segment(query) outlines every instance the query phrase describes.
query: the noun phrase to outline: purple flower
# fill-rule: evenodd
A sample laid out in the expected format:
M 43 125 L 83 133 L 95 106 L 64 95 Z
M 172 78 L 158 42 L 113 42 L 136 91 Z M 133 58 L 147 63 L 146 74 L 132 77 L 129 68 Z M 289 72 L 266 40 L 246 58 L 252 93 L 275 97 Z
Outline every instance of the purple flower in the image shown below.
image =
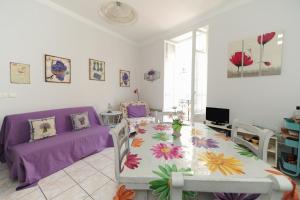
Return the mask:
M 220 147 L 216 144 L 218 144 L 215 140 L 208 138 L 207 140 L 205 137 L 201 138 L 196 137 L 192 137 L 192 141 L 193 145 L 199 148 L 203 147 L 204 148 L 206 149 L 211 148 L 217 148 Z
M 150 70 L 149 72 L 148 70 L 148 75 L 150 76 L 155 74 L 155 71 L 154 70 Z
M 129 80 L 129 75 L 126 73 L 125 72 L 122 76 L 122 79 L 125 85 L 127 85 Z
M 214 193 L 214 195 L 216 199 L 217 200 L 255 200 L 261 195 L 259 194 L 251 194 L 239 193 L 241 194 L 237 193 Z
M 66 73 L 67 68 L 64 63 L 60 61 L 56 61 L 56 63 L 55 64 L 51 66 L 51 72 L 55 75 L 58 80 L 63 81 L 65 76 L 65 71 Z

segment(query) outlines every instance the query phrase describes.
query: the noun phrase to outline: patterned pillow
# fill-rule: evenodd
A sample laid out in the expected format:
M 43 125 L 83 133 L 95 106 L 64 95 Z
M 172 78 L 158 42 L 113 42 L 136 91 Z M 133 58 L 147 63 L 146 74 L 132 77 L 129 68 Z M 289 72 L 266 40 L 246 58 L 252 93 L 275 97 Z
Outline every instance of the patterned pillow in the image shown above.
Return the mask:
M 71 114 L 70 116 L 73 128 L 73 130 L 80 130 L 85 128 L 89 128 L 90 126 L 90 124 L 88 116 L 88 112 L 84 112 L 84 113 Z
M 32 141 L 37 140 L 56 135 L 55 121 L 55 117 L 53 115 L 53 117 L 38 119 L 31 119 L 27 121 L 29 121 L 31 137 L 30 141 Z

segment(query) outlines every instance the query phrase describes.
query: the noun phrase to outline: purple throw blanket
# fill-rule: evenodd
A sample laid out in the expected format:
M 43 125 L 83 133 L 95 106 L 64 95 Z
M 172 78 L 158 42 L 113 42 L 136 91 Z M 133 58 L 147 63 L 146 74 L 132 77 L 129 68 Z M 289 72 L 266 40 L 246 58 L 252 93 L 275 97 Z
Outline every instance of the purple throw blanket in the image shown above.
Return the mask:
M 108 147 L 112 147 L 113 143 L 108 128 L 101 126 L 98 116 L 94 109 L 91 107 L 80 107 L 76 108 L 69 108 L 44 111 L 6 116 L 3 122 L 0 134 L 0 158 L 2 162 L 6 161 L 10 169 L 10 174 L 13 179 L 18 179 L 20 183 L 18 189 L 26 187 L 36 183 L 42 178 L 62 169 L 83 158 L 89 155 L 100 151 Z M 37 119 L 51 116 L 55 116 L 57 136 L 55 136 L 32 142 L 29 142 L 30 138 L 30 130 L 28 119 Z M 82 112 L 88 112 L 91 127 L 89 128 L 77 131 L 72 131 L 72 125 L 70 119 L 70 114 L 79 113 Z

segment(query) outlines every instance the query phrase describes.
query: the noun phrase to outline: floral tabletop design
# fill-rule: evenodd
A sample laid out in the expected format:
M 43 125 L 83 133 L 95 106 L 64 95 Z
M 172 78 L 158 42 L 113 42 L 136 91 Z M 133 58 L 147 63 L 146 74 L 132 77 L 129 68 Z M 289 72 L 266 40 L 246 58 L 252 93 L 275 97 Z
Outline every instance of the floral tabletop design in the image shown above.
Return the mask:
M 227 138 L 222 136 L 217 132 L 203 124 L 197 123 L 193 126 L 183 126 L 181 133 L 181 137 L 177 138 L 172 137 L 173 132 L 169 125 L 163 124 L 150 124 L 143 126 L 144 133 L 136 135 L 133 142 L 133 146 L 130 150 L 130 156 L 128 156 L 124 169 L 120 175 L 121 180 L 124 184 L 129 183 L 141 183 L 148 184 L 156 193 L 164 187 L 166 190 L 164 195 L 169 195 L 166 186 L 169 173 L 175 170 L 187 172 L 192 176 L 208 176 L 212 178 L 266 178 L 270 173 L 266 170 L 272 168 L 269 164 L 257 158 L 245 149 L 239 147 Z M 220 193 L 215 196 L 222 199 L 223 194 Z M 194 194 L 186 193 L 187 197 Z M 158 180 L 163 179 L 163 181 Z

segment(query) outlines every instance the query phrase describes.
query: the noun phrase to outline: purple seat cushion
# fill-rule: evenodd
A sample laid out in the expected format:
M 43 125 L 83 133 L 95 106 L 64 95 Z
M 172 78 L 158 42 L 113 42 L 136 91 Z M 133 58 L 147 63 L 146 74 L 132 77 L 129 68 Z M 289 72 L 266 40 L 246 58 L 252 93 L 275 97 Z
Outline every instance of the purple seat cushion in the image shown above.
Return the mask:
M 21 184 L 18 188 L 22 188 L 35 183 L 42 178 L 59 170 L 68 166 L 78 160 L 94 153 L 102 150 L 107 146 L 111 146 L 111 141 L 107 132 L 107 127 L 97 126 L 73 132 L 66 132 L 66 133 L 40 140 L 35 141 L 31 143 L 24 143 L 13 146 L 9 150 L 10 157 L 15 159 L 11 167 L 11 175 L 13 179 L 18 179 Z M 22 173 L 24 169 L 26 173 Z
M 0 133 L 0 159 L 3 163 L 6 161 L 10 170 L 10 174 L 12 178 L 17 179 L 22 183 L 18 188 L 22 188 L 34 184 L 40 179 L 60 170 L 76 161 L 93 153 L 100 151 L 105 148 L 113 146 L 113 141 L 108 128 L 101 126 L 98 116 L 93 107 L 79 107 L 75 108 L 70 108 L 42 111 L 5 116 Z M 30 137 L 30 127 L 27 119 L 36 119 L 49 117 L 50 116 L 55 116 L 56 122 L 56 127 L 57 135 L 52 137 L 47 138 L 29 143 Z M 88 112 L 89 119 L 91 127 L 86 129 L 74 132 L 72 130 L 72 124 L 70 119 L 70 115 L 76 113 L 81 113 L 83 112 Z
M 127 108 L 128 116 L 129 118 L 133 118 L 144 117 L 146 116 L 146 109 L 145 105 L 129 105 Z

